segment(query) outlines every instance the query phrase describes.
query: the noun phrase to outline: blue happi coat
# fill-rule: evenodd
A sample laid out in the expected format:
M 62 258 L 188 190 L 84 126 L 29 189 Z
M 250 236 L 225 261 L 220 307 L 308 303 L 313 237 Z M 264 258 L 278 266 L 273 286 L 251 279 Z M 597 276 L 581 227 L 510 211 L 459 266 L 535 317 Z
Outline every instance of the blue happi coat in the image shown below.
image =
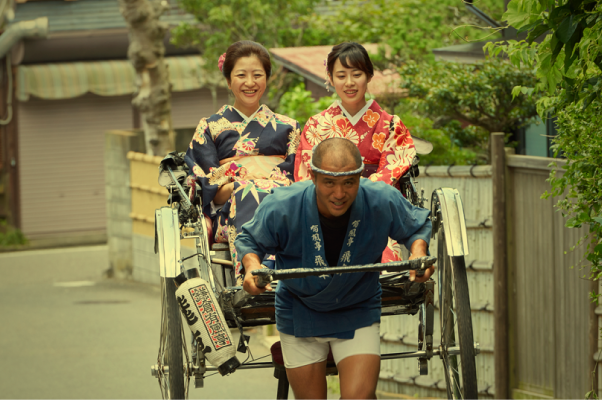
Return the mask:
M 378 272 L 365 273 L 339 274 L 332 276 L 310 277 L 280 281 L 276 293 L 276 318 L 278 331 L 298 337 L 332 337 L 346 339 L 353 338 L 355 330 L 380 321 L 381 305 L 381 290 Z M 316 199 L 316 189 L 311 180 L 276 189 L 260 204 L 252 220 L 245 224 L 235 242 L 239 258 L 249 253 L 257 254 L 262 260 L 265 254 L 276 254 L 275 269 L 312 268 L 327 267 Z M 415 240 L 422 239 L 429 242 L 431 232 L 430 211 L 412 206 L 396 189 L 384 183 L 361 179 L 357 196 L 352 206 L 345 242 L 341 251 L 338 265 L 360 265 L 378 262 L 390 237 L 405 245 L 408 249 Z

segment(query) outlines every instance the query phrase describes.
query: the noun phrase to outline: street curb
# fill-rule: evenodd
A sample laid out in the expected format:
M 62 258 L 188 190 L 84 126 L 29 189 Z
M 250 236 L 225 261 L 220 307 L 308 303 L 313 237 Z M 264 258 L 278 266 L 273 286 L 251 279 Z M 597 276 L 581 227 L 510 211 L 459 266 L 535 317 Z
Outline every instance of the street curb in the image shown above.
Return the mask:
M 57 248 L 63 248 L 96 245 L 104 245 L 108 244 L 106 234 L 101 234 L 99 235 L 95 235 L 76 237 L 71 236 L 67 237 L 58 237 L 30 240 L 29 244 L 21 245 L 17 245 L 0 247 L 0 254 L 3 253 L 24 251 Z

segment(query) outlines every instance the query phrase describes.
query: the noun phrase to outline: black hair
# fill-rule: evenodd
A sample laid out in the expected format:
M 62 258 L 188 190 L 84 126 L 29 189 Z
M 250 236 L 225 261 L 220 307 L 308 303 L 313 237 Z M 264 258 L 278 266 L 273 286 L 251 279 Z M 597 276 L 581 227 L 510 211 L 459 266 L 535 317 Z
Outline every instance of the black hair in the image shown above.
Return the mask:
M 349 158 L 353 159 L 356 165 L 356 169 L 360 167 L 362 163 L 362 159 L 361 154 L 357 146 L 351 141 L 345 138 L 335 138 L 337 137 L 324 140 L 317 145 L 313 153 L 312 160 L 313 164 L 318 168 L 322 168 L 322 163 L 324 158 L 327 157 L 330 159 L 335 158 L 344 163 Z
M 222 73 L 227 80 L 230 81 L 232 71 L 238 59 L 244 57 L 255 56 L 258 58 L 262 65 L 266 74 L 266 79 L 269 79 L 271 75 L 271 69 L 272 67 L 269 53 L 264 46 L 256 42 L 244 40 L 246 41 L 239 41 L 229 46 L 226 52 L 226 55 L 222 69 Z
M 327 67 L 328 73 L 332 78 L 334 65 L 338 59 L 345 68 L 356 68 L 364 72 L 370 78 L 374 76 L 374 67 L 367 52 L 363 46 L 355 42 L 343 42 L 333 47 L 327 58 Z

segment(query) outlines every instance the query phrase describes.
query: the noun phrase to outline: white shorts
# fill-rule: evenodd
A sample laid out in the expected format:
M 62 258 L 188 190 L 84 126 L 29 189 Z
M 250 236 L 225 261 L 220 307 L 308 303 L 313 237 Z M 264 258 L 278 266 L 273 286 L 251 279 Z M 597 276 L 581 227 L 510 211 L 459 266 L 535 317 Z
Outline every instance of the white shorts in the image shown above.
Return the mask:
M 354 339 L 323 338 L 321 337 L 310 337 L 300 338 L 280 332 L 280 338 L 284 363 L 286 368 L 296 368 L 326 360 L 331 348 L 336 365 L 345 358 L 350 356 L 362 354 L 372 354 L 380 356 L 380 323 L 374 323 L 373 325 L 355 330 Z

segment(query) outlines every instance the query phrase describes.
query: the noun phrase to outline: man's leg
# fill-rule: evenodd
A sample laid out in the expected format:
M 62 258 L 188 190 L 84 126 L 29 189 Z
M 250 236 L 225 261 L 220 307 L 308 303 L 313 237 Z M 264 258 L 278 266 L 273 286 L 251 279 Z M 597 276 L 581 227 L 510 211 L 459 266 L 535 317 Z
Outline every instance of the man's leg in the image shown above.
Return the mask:
M 380 370 L 380 356 L 372 354 L 361 354 L 347 357 L 340 361 L 337 366 L 339 374 L 341 397 L 343 399 L 376 399 L 375 393 Z
M 380 324 L 376 323 L 372 325 L 362 328 L 356 330 L 353 339 L 336 339 L 330 342 L 334 358 L 337 363 L 339 375 L 341 394 L 341 398 L 346 399 L 376 399 L 375 392 L 380 370 Z
M 293 390 L 296 399 L 326 399 L 327 394 L 326 373 L 326 361 L 322 361 L 320 362 L 295 368 L 286 368 L 287 375 L 290 385 Z
M 314 338 L 298 338 L 281 332 L 280 336 L 282 348 L 282 352 L 289 382 L 296 399 L 325 399 L 327 392 L 326 379 L 325 375 L 327 358 L 330 346 L 328 342 Z

